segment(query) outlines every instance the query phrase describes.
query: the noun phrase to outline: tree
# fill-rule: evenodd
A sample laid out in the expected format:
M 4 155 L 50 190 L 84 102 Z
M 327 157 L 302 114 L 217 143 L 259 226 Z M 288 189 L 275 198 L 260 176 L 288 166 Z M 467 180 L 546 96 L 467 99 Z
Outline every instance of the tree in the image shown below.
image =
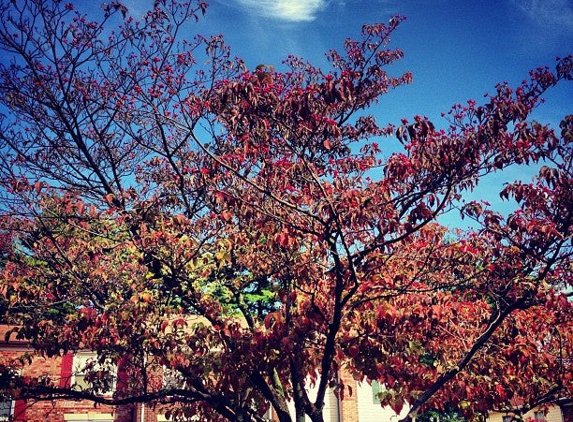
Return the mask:
M 297 422 L 306 414 L 313 422 L 323 421 L 322 408 L 328 387 L 341 396 L 351 393 L 337 375 L 344 369 L 359 379 L 376 380 L 385 386 L 380 402 L 398 410 L 408 405 L 407 420 L 428 409 L 456 408 L 466 416 L 510 405 L 517 396 L 531 408 L 571 394 L 572 312 L 566 293 L 572 282 L 572 116 L 563 117 L 560 134 L 528 118 L 546 90 L 572 77 L 572 56 L 559 60 L 555 71 L 539 67 L 517 90 L 501 83 L 482 106 L 472 101 L 447 113 L 449 128 L 440 130 L 420 115 L 410 124 L 380 127 L 367 112 L 386 91 L 412 81 L 409 73 L 392 77 L 385 69 L 404 54 L 388 47 L 389 37 L 404 18 L 395 16 L 388 24 L 365 25 L 358 40 L 347 40 L 342 52 L 330 51 L 328 72 L 292 56 L 283 63 L 284 72 L 264 64 L 249 72 L 218 37 L 183 40 L 179 35 L 206 10 L 205 2 L 159 2 L 138 22 L 119 1 L 104 6 L 100 22 L 76 11 L 71 4 L 30 0 L 23 3 L 3 1 L 0 45 L 12 62 L 0 65 L 2 113 L 0 132 L 3 248 L 5 260 L 0 279 L 3 321 L 19 324 L 14 334 L 29 340 L 38 355 L 54 356 L 84 348 L 96 351 L 100 364 L 86 374 L 93 388 L 80 389 L 50 380 L 17 377 L 17 361 L 3 367 L 3 394 L 40 400 L 75 398 L 116 405 L 142 402 L 168 405 L 174 418 L 196 413 L 203 420 L 258 421 L 270 405 L 281 422 L 291 421 L 286 402 L 294 402 Z M 514 165 L 544 164 L 532 183 L 509 183 L 500 194 L 517 202 L 518 210 L 505 217 L 484 203 L 464 201 L 483 177 Z M 473 231 L 450 231 L 436 222 L 441 215 L 457 211 L 480 227 Z M 102 395 L 112 376 L 103 363 L 120 364 L 129 382 L 112 396 Z M 384 159 L 376 139 L 398 132 L 403 149 Z M 154 375 L 165 369 L 181 381 L 164 386 Z M 318 396 L 310 398 L 305 387 L 315 385 Z

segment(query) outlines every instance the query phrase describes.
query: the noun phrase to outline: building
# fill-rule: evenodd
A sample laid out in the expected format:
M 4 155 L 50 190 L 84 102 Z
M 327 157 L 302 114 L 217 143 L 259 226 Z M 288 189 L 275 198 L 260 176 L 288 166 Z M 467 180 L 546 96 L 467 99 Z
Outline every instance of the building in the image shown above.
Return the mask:
M 523 420 L 534 422 L 540 421 L 541 422 L 573 422 L 573 402 L 570 400 L 562 400 L 556 404 L 548 406 L 547 410 L 531 410 L 523 415 Z M 488 422 L 513 422 L 513 415 L 509 413 L 497 412 L 491 412 L 488 418 Z
M 38 422 L 162 422 L 167 420 L 161 412 L 141 404 L 125 406 L 115 408 L 101 405 L 95 407 L 91 401 L 60 400 L 52 402 L 27 402 L 17 400 L 8 402 L 0 402 L 0 421 L 7 420 Z M 342 375 L 344 384 L 352 387 L 352 394 L 346 393 L 342 401 L 332 391 L 326 396 L 324 410 L 325 422 L 396 422 L 401 418 L 388 408 L 382 408 L 377 397 L 378 386 L 357 382 L 349 375 Z M 80 352 L 75 355 L 69 354 L 54 358 L 36 357 L 23 374 L 35 377 L 41 375 L 50 377 L 64 387 L 71 383 L 82 384 L 81 368 L 93 356 L 88 352 Z M 27 342 L 13 338 L 8 343 L 4 341 L 5 335 L 12 327 L 0 324 L 0 366 L 31 350 Z M 531 412 L 527 414 L 525 419 L 542 420 L 548 422 L 573 422 L 572 400 L 566 400 L 549 408 L 548 413 Z M 487 422 L 511 422 L 511 414 L 493 413 Z M 294 408 L 290 411 L 294 416 Z
M 0 402 L 0 420 L 9 420 L 10 416 L 16 421 L 36 421 L 40 422 L 51 421 L 68 421 L 72 422 L 87 421 L 113 422 L 113 408 L 102 406 L 94 408 L 94 403 L 63 400 L 56 402 L 40 402 L 34 403 L 17 400 Z M 69 354 L 56 358 L 49 358 L 37 357 L 33 360 L 33 364 L 26 367 L 22 375 L 34 377 L 41 376 L 48 376 L 56 380 L 61 384 L 71 381 L 74 362 L 77 366 L 80 358 Z M 6 334 L 12 327 L 0 324 L 0 366 L 30 351 L 27 341 L 12 338 L 7 344 L 4 340 Z

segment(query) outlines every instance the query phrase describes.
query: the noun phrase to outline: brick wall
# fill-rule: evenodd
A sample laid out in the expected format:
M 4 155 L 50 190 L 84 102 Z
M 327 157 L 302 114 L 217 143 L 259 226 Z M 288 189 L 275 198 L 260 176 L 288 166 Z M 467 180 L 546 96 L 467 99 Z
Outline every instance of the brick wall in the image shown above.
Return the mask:
M 54 402 L 49 401 L 35 402 L 30 400 L 23 403 L 23 407 L 17 406 L 18 414 L 14 415 L 16 419 L 31 422 L 65 422 L 65 415 L 77 414 L 84 415 L 110 414 L 113 413 L 113 408 L 106 406 L 99 406 L 95 408 L 93 403 L 88 401 L 81 401 L 61 400 Z M 45 376 L 49 376 L 58 384 L 61 377 L 62 357 L 52 358 L 35 357 L 32 364 L 26 367 L 21 375 L 30 377 Z M 0 364 L 16 358 L 27 352 L 31 352 L 24 345 L 14 342 L 16 344 L 6 345 L 0 345 Z M 22 408 L 23 413 L 19 413 Z
M 341 418 L 340 422 L 358 422 L 358 412 L 357 383 L 349 373 L 345 372 L 340 375 L 340 379 L 345 386 L 345 390 L 343 398 L 340 402 L 340 414 Z

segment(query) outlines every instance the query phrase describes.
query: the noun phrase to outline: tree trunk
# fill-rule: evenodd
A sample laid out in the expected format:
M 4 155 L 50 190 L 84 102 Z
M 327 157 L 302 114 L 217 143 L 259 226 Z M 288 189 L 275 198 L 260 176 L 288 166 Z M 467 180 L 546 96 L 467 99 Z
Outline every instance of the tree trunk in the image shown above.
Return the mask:
M 317 411 L 310 415 L 309 416 L 312 422 L 324 422 L 323 412 L 321 411 Z
M 305 422 L 305 418 L 306 414 L 304 410 L 304 407 L 297 401 L 295 401 L 295 410 L 296 414 L 295 419 L 296 422 Z

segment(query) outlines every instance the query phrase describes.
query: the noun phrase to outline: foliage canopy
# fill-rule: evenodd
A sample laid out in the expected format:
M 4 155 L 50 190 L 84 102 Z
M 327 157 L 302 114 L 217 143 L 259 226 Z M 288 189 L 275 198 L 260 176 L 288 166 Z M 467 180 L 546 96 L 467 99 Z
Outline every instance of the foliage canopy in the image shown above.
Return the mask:
M 113 373 L 95 366 L 90 376 L 94 389 L 81 390 L 50 380 L 17 376 L 25 361 L 2 362 L 3 395 L 36 399 L 79 398 L 117 405 L 144 402 L 168 405 L 174 418 L 196 413 L 203 420 L 260 420 L 270 405 L 282 422 L 292 421 L 286 403 L 294 402 L 297 420 L 304 415 L 320 422 L 326 390 L 333 387 L 340 397 L 351 393 L 338 374 L 348 370 L 358 379 L 376 380 L 385 386 L 380 402 L 399 412 L 407 405 L 407 420 L 426 409 L 454 409 L 466 416 L 495 409 L 511 409 L 517 397 L 524 402 L 522 411 L 572 394 L 573 329 L 571 303 L 563 292 L 572 285 L 573 116 L 564 116 L 558 132 L 529 118 L 545 90 L 572 79 L 572 57 L 559 60 L 555 70 L 539 68 L 517 89 L 501 83 L 482 105 L 470 100 L 447 113 L 448 128 L 438 129 L 421 115 L 397 125 L 380 126 L 368 111 L 389 90 L 411 82 L 411 74 L 392 76 L 386 69 L 404 54 L 389 47 L 389 37 L 404 19 L 396 16 L 386 24 L 364 25 L 360 37 L 327 54 L 331 69 L 323 70 L 294 56 L 286 59 L 280 70 L 264 64 L 250 71 L 231 54 L 221 37 L 184 39 L 179 35 L 206 10 L 206 3 L 159 1 L 139 22 L 117 1 L 106 5 L 98 22 L 60 1 L 1 2 L 0 49 L 13 60 L 0 66 L 0 175 L 1 319 L 18 327 L 16 335 L 29 340 L 38 355 L 53 356 L 86 348 L 97 352 L 100 361 L 120 365 L 130 381 L 111 396 L 100 395 Z M 516 211 L 505 217 L 485 203 L 465 201 L 483 177 L 516 165 L 533 165 L 541 169 L 532 182 L 507 183 L 500 195 L 518 204 Z M 437 219 L 450 211 L 475 221 L 474 231 L 448 231 Z M 166 369 L 180 381 L 165 386 L 153 375 Z M 403 144 L 385 158 L 381 149 L 397 147 L 395 133 Z M 317 397 L 307 394 L 308 384 L 315 384 Z

